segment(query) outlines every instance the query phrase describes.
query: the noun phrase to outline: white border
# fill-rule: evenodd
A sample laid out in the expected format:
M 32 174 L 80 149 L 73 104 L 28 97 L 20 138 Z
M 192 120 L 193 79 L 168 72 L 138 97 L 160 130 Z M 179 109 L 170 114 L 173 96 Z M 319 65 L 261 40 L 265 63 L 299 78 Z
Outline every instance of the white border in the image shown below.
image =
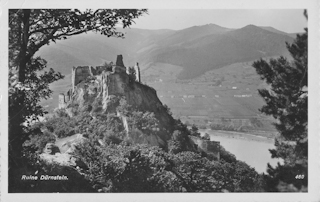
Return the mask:
M 319 111 L 319 53 L 320 55 L 319 42 L 319 7 L 320 1 L 316 0 L 209 0 L 134 0 L 84 0 L 53 0 L 49 1 L 37 0 L 2 0 L 0 3 L 0 25 L 1 35 L 0 39 L 1 49 L 0 61 L 1 67 L 0 81 L 1 129 L 1 197 L 4 202 L 15 201 L 96 201 L 150 201 L 213 201 L 309 201 L 320 201 L 320 159 L 320 150 L 319 125 L 320 121 L 318 113 Z M 8 162 L 8 140 L 8 124 L 7 120 L 8 114 L 8 83 L 7 79 L 8 71 L 8 8 L 76 8 L 132 8 L 165 9 L 308 9 L 309 49 L 309 146 L 309 180 L 308 193 L 208 193 L 202 194 L 195 193 L 191 194 L 187 193 L 171 194 L 167 193 L 153 194 L 149 193 L 141 194 L 127 194 L 123 193 L 119 194 L 54 194 L 8 194 L 7 170 Z

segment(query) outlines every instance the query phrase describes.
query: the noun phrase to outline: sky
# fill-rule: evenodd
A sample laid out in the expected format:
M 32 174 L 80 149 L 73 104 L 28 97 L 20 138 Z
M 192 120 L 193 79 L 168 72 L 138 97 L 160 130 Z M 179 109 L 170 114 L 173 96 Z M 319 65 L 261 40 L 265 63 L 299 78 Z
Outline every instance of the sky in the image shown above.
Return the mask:
M 258 26 L 270 26 L 284 32 L 291 33 L 303 32 L 305 27 L 307 27 L 307 21 L 303 15 L 303 9 L 270 9 L 266 10 L 258 9 L 196 9 L 149 9 L 148 13 L 138 19 L 135 20 L 135 24 L 131 26 L 132 28 L 153 29 L 169 29 L 178 30 L 194 26 L 209 24 L 216 24 L 228 28 L 240 28 L 250 24 Z

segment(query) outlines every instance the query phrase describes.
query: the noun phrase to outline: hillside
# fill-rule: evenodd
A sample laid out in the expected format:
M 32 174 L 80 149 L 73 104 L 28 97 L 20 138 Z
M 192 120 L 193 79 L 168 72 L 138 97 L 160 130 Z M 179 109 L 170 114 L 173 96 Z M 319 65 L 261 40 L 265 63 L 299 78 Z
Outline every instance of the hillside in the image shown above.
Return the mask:
M 285 41 L 291 43 L 294 39 L 288 36 L 268 31 L 252 25 L 250 25 L 243 28 L 235 30 L 232 30 L 218 34 L 212 34 L 178 45 L 174 44 L 154 51 L 145 56 L 151 58 L 148 60 L 156 62 L 167 63 L 184 67 L 184 69 L 178 77 L 180 79 L 190 79 L 201 75 L 207 71 L 220 68 L 226 65 L 229 65 L 238 62 L 244 62 L 253 60 L 262 57 L 266 57 L 280 55 L 288 56 L 286 49 Z
M 199 26 L 195 26 L 177 31 L 173 33 L 165 38 L 159 40 L 158 44 L 163 47 L 164 46 L 172 46 L 170 45 L 178 46 L 189 41 L 192 41 L 201 38 L 205 36 L 212 35 L 223 34 L 233 29 L 226 28 L 213 24 L 206 24 L 208 25 Z
M 162 30 L 124 29 L 125 39 L 110 38 L 92 33 L 74 36 L 67 40 L 59 41 L 41 49 L 39 54 L 48 61 L 48 66 L 66 75 L 65 79 L 52 84 L 51 87 L 54 91 L 52 98 L 41 103 L 50 111 L 58 106 L 58 94 L 63 92 L 70 87 L 71 75 L 71 67 L 81 65 L 89 65 L 93 66 L 100 65 L 106 61 L 113 61 L 117 54 L 123 54 L 126 66 L 133 66 L 137 61 L 141 66 L 142 82 L 154 87 L 158 92 L 160 100 L 171 108 L 174 115 L 185 121 L 199 125 L 210 124 L 210 122 L 219 122 L 221 118 L 249 120 L 254 117 L 259 118 L 266 122 L 264 129 L 271 130 L 270 120 L 266 120 L 266 117 L 262 117 L 258 110 L 264 103 L 257 93 L 258 88 L 264 87 L 251 65 L 252 61 L 261 58 L 276 57 L 280 55 L 288 56 L 285 46 L 286 41 L 290 42 L 294 40 L 285 33 L 270 27 L 266 28 L 249 25 L 240 29 L 230 29 L 221 27 L 217 25 L 210 24 L 201 26 L 196 26 L 181 30 Z M 234 97 L 241 95 L 252 95 L 252 97 L 244 98 Z M 191 96 L 204 96 L 196 98 Z M 236 91 L 231 87 L 237 87 Z
M 60 192 L 122 192 L 126 193 L 131 192 L 225 192 L 238 192 L 259 191 L 263 189 L 261 182 L 262 176 L 253 168 L 238 159 L 222 147 L 219 142 L 211 140 L 209 135 L 202 137 L 196 127 L 189 128 L 178 119 L 173 118 L 169 108 L 162 104 L 153 88 L 141 83 L 138 77 L 127 73 L 118 56 L 116 65 L 112 64 L 97 67 L 79 66 L 72 69 L 73 78 L 71 87 L 66 94 L 59 95 L 59 109 L 44 121 L 32 126 L 35 131 L 25 143 L 24 148 L 30 152 L 29 161 L 33 162 L 33 158 L 38 160 L 37 166 L 30 166 L 27 161 L 25 168 L 16 171 L 15 175 L 20 176 L 22 172 L 27 172 L 42 175 L 59 177 L 54 186 L 41 180 L 37 182 L 30 181 L 31 186 L 25 181 L 17 183 L 21 179 L 16 179 L 18 193 L 20 187 L 28 186 L 24 191 Z M 226 186 L 222 185 L 227 180 L 231 182 Z
M 260 26 L 260 28 L 267 30 L 271 32 L 274 32 L 280 34 L 289 36 L 293 38 L 295 38 L 297 34 L 302 34 L 300 33 L 287 33 L 276 29 L 272 27 L 266 27 Z
M 216 69 L 229 64 L 248 61 L 261 57 L 283 54 L 287 55 L 285 47 L 285 41 L 292 42 L 292 38 L 280 31 L 273 29 L 273 32 L 266 30 L 271 28 L 260 28 L 252 25 L 239 29 L 229 29 L 212 24 L 207 25 L 196 26 L 181 30 L 159 30 L 129 29 L 121 30 L 126 34 L 124 39 L 119 38 L 107 37 L 93 33 L 89 33 L 71 37 L 67 40 L 60 41 L 41 48 L 38 54 L 44 57 L 48 61 L 49 66 L 65 74 L 70 74 L 69 68 L 72 66 L 89 64 L 92 65 L 98 65 L 106 61 L 111 61 L 118 54 L 123 54 L 125 64 L 133 64 L 138 61 L 141 65 L 142 69 L 147 68 L 154 62 L 168 63 L 174 65 L 182 66 L 184 69 L 179 78 L 184 79 L 193 78 L 202 74 L 211 69 Z

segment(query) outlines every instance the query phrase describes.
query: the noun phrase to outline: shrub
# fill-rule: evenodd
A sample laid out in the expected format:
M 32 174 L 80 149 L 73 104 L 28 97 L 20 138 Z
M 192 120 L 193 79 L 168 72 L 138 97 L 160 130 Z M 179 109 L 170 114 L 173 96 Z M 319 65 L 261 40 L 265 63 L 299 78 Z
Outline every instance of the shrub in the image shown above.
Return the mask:
M 29 135 L 29 139 L 25 141 L 23 145 L 28 151 L 32 151 L 32 152 L 36 151 L 38 152 L 42 152 L 44 148 L 47 143 L 54 143 L 56 139 L 54 135 L 48 131 L 47 130 L 42 133 L 39 129 L 37 132 L 33 132 Z

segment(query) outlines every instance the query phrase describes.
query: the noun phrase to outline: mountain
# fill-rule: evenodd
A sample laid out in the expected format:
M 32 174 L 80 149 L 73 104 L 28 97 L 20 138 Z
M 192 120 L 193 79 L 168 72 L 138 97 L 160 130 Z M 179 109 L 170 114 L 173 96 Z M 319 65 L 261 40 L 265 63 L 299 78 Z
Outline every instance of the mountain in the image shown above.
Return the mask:
M 90 65 L 94 66 L 99 65 L 107 61 L 112 61 L 117 55 L 122 54 L 124 57 L 124 63 L 133 66 L 137 60 L 137 54 L 142 51 L 146 50 L 150 46 L 156 42 L 176 31 L 170 30 L 155 30 L 133 29 L 120 29 L 118 30 L 124 33 L 124 38 L 106 37 L 106 36 L 90 32 L 89 33 L 73 36 L 65 40 L 58 41 L 47 46 L 42 47 L 37 54 L 47 60 L 48 66 L 65 74 L 70 74 L 70 69 L 72 66 L 85 65 Z
M 184 68 L 178 78 L 181 79 L 190 79 L 201 75 L 209 70 L 214 69 L 237 62 L 249 61 L 261 57 L 265 57 L 281 55 L 288 55 L 286 49 L 285 42 L 292 42 L 294 39 L 287 34 L 270 27 L 258 27 L 253 25 L 249 25 L 240 29 L 231 29 L 212 24 L 200 26 L 195 26 L 177 31 L 171 30 L 122 29 L 120 29 L 125 35 L 125 39 L 111 37 L 109 38 L 99 34 L 89 33 L 71 37 L 68 40 L 58 41 L 40 49 L 39 54 L 47 60 L 49 66 L 65 74 L 70 74 L 70 67 L 80 65 L 97 65 L 101 64 L 105 61 L 111 61 L 119 54 L 123 54 L 125 64 L 132 66 L 138 61 L 141 65 L 142 69 L 148 68 L 152 63 L 165 63 L 180 66 Z
M 65 92 L 66 88 L 70 84 L 72 67 L 87 65 L 95 66 L 100 65 L 106 61 L 114 61 L 117 55 L 122 54 L 125 66 L 133 66 L 138 62 L 141 69 L 142 81 L 155 88 L 161 96 L 160 99 L 166 103 L 176 115 L 187 116 L 205 116 L 209 120 L 214 117 L 250 117 L 259 115 L 258 109 L 264 103 L 259 99 L 254 97 L 243 100 L 233 96 L 238 95 L 256 95 L 257 87 L 264 87 L 259 77 L 251 66 L 251 62 L 260 58 L 266 58 L 275 57 L 280 55 L 289 56 L 284 42 L 292 42 L 294 38 L 282 33 L 275 33 L 274 29 L 267 30 L 257 26 L 251 25 L 238 29 L 230 29 L 211 24 L 200 26 L 196 26 L 181 30 L 171 30 L 119 29 L 125 34 L 124 38 L 107 37 L 99 34 L 89 33 L 70 37 L 69 39 L 56 42 L 41 48 L 38 54 L 48 61 L 48 66 L 66 75 L 65 79 L 52 84 L 51 88 L 54 92 L 52 98 L 42 103 L 51 112 L 57 105 L 58 94 Z M 188 95 L 207 96 L 211 99 L 199 98 L 192 101 L 183 97 Z M 216 102 L 210 98 L 222 99 L 222 101 Z M 233 86 L 238 86 L 238 90 L 231 90 Z M 223 105 L 230 102 L 233 106 Z M 171 97 L 177 95 L 181 96 L 179 98 Z M 190 107 L 196 109 L 190 111 Z M 185 83 L 189 84 L 187 88 Z
M 146 60 L 147 57 L 149 62 L 150 61 L 170 64 L 185 67 L 178 77 L 180 79 L 191 79 L 201 75 L 207 71 L 220 68 L 224 66 L 238 62 L 243 62 L 253 60 L 262 57 L 267 57 L 281 55 L 288 55 L 286 48 L 285 42 L 292 42 L 293 38 L 284 35 L 271 32 L 253 25 L 249 25 L 240 29 L 226 31 L 205 36 L 181 43 L 172 44 L 171 46 L 162 46 L 146 55 L 142 56 L 142 60 Z
M 268 26 L 259 26 L 259 27 L 268 31 L 273 32 L 279 34 L 290 36 L 292 36 L 290 34 L 276 29 L 272 27 Z
M 211 35 L 222 34 L 231 30 L 232 29 L 222 27 L 214 24 L 206 24 L 208 25 L 199 26 L 195 26 L 181 30 L 179 30 L 173 33 L 165 38 L 162 39 L 157 43 L 161 46 L 169 46 L 174 45 L 176 46 L 187 42 L 190 41 L 201 38 L 205 36 Z
M 293 38 L 295 38 L 297 34 L 302 34 L 300 33 L 287 33 L 276 29 L 272 27 L 266 27 L 260 26 L 260 28 L 270 31 L 276 33 L 285 35 L 289 36 Z

